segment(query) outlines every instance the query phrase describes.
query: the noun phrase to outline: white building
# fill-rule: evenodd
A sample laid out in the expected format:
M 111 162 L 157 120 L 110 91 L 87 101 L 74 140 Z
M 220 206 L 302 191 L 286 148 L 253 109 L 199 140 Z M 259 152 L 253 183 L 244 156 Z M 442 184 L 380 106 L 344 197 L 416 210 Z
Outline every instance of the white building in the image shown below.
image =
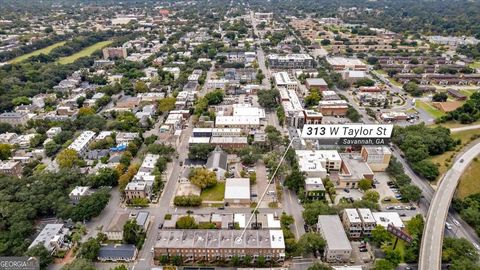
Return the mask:
M 232 204 L 250 204 L 250 178 L 227 178 L 225 186 L 225 194 L 224 198 L 225 202 Z
M 308 177 L 319 177 L 322 179 L 326 178 L 328 173 L 331 171 L 340 171 L 342 160 L 340 156 L 336 150 L 295 150 L 297 157 L 300 171 L 306 173 Z
M 258 128 L 260 125 L 260 118 L 257 116 L 253 116 L 248 115 L 244 116 L 217 116 L 215 120 L 215 126 L 218 128 L 240 128 L 245 129 Z
M 230 82 L 228 80 L 224 79 L 219 79 L 215 80 L 208 80 L 206 84 L 207 88 L 210 89 L 225 89 L 226 85 Z
M 95 132 L 91 131 L 84 131 L 68 146 L 68 149 L 72 149 L 76 151 L 77 152 L 79 156 L 84 156 L 86 152 L 88 149 L 88 144 L 92 141 L 95 136 Z
M 80 200 L 82 198 L 88 195 L 89 195 L 90 187 L 86 186 L 77 186 L 70 192 L 69 197 L 73 204 L 77 204 Z
M 29 246 L 29 249 L 41 243 L 47 250 L 53 254 L 60 250 L 65 249 L 63 248 L 68 248 L 64 242 L 65 237 L 69 231 L 63 224 L 47 224 L 40 233 Z
M 52 138 L 58 134 L 62 131 L 61 127 L 53 127 L 49 129 L 46 133 L 46 134 L 48 138 Z
M 277 87 L 278 88 L 284 88 L 288 90 L 295 90 L 295 92 L 298 88 L 298 83 L 293 76 L 291 76 L 287 73 L 289 72 L 277 72 L 279 73 L 274 73 L 274 80 Z
M 403 228 L 405 227 L 403 222 L 401 219 L 400 215 L 396 212 L 372 212 L 372 214 L 376 222 L 376 225 L 380 225 L 387 229 L 389 223 L 390 224 L 391 224 L 398 228 Z

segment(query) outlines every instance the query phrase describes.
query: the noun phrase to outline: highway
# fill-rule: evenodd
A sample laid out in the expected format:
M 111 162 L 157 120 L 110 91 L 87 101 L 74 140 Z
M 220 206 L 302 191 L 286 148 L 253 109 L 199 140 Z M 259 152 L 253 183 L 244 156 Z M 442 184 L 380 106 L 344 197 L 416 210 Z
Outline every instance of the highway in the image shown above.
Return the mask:
M 452 167 L 442 178 L 437 190 L 433 196 L 427 216 L 421 244 L 419 260 L 419 270 L 430 270 L 441 269 L 442 245 L 444 234 L 444 230 L 450 204 L 460 177 L 471 161 L 480 154 L 480 142 L 477 142 L 475 145 L 457 157 L 455 162 Z M 461 229 L 463 225 L 458 228 Z

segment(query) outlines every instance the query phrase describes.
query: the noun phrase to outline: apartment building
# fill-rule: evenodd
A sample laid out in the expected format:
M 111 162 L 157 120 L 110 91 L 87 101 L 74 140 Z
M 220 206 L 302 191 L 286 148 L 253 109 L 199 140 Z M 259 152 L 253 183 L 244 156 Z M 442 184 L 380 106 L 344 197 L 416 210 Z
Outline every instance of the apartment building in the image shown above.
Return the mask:
M 323 115 L 322 113 L 314 111 L 315 110 L 305 110 L 303 111 L 304 117 L 304 123 L 307 124 L 320 124 L 322 123 Z
M 328 85 L 324 79 L 320 78 L 307 78 L 305 83 L 306 87 L 310 90 L 315 90 L 324 91 L 328 90 Z
M 306 178 L 305 180 L 304 189 L 304 193 L 307 198 L 311 200 L 323 200 L 325 197 L 325 188 L 323 182 L 321 178 L 317 177 L 318 178 Z
M 122 47 L 107 47 L 109 48 L 105 48 L 102 50 L 104 59 L 109 59 L 126 58 L 127 56 L 127 52 L 126 48 Z
M 319 107 L 320 111 L 323 115 L 332 116 L 344 116 L 347 114 L 348 108 L 348 102 L 344 100 L 321 100 L 319 103 Z
M 380 172 L 385 171 L 389 164 L 392 154 L 389 148 L 385 146 L 362 146 L 361 151 L 361 156 L 367 163 L 373 172 Z
M 357 210 L 362 221 L 362 234 L 367 237 L 371 236 L 371 234 L 372 230 L 376 227 L 377 223 L 370 209 L 366 208 L 359 208 Z
M 334 70 L 340 70 L 338 71 L 344 70 L 365 71 L 367 70 L 367 65 L 362 62 L 361 60 L 352 58 L 336 57 L 327 57 L 326 59 L 328 63 L 332 66 Z
M 84 131 L 68 146 L 68 149 L 72 149 L 76 151 L 77 152 L 79 156 L 85 156 L 86 152 L 87 152 L 89 143 L 93 140 L 95 136 L 95 132 L 91 131 Z
M 90 187 L 86 186 L 77 186 L 70 192 L 69 197 L 72 203 L 74 204 L 78 204 L 81 199 L 82 198 L 89 195 L 90 193 Z
M 218 261 L 229 261 L 234 255 L 242 258 L 246 256 L 251 256 L 254 262 L 259 256 L 263 256 L 267 261 L 278 262 L 283 261 L 285 257 L 285 246 L 283 234 L 282 230 L 246 230 L 242 236 L 242 230 L 235 230 L 228 229 L 224 230 L 163 230 L 159 231 L 156 242 L 154 246 L 154 257 L 169 256 L 181 256 L 185 263 L 190 262 L 205 262 L 212 263 Z
M 47 224 L 40 233 L 29 246 L 28 249 L 32 248 L 40 244 L 44 246 L 52 255 L 61 250 L 69 249 L 69 244 L 65 243 L 65 238 L 69 232 L 68 228 L 66 228 L 64 224 Z
M 347 234 L 350 239 L 358 239 L 361 237 L 362 233 L 362 221 L 356 209 L 352 208 L 350 209 L 345 209 L 342 214 L 342 222 L 344 227 Z
M 307 69 L 315 67 L 315 61 L 310 55 L 306 54 L 291 54 L 287 55 L 269 54 L 267 58 L 270 68 L 277 69 Z
M 25 125 L 28 120 L 28 116 L 26 113 L 12 112 L 6 112 L 1 114 L 0 115 L 0 123 L 7 123 L 14 126 L 19 125 Z
M 147 181 L 140 180 L 136 181 L 129 182 L 125 188 L 125 196 L 128 201 L 129 201 L 136 198 L 145 198 L 150 199 L 152 192 L 153 184 Z
M 297 157 L 300 171 L 306 173 L 307 177 L 313 177 L 326 178 L 328 173 L 331 171 L 340 171 L 342 164 L 342 160 L 339 154 L 336 150 L 295 150 Z
M 303 127 L 304 123 L 304 110 L 302 105 L 295 90 L 288 90 L 285 88 L 279 88 L 279 91 L 282 105 L 285 111 L 287 125 L 299 128 Z
M 346 262 L 350 259 L 352 251 L 352 247 L 343 228 L 342 223 L 338 215 L 321 215 L 318 217 L 317 230 L 323 237 L 326 241 L 326 244 L 324 252 L 324 257 L 327 263 L 342 263 Z
M 254 128 L 258 128 L 260 125 L 260 120 L 259 116 L 248 115 L 244 115 L 238 116 L 239 115 L 235 115 L 233 116 L 217 116 L 215 119 L 215 127 L 218 128 L 240 128 L 244 130 L 246 130 Z
M 22 167 L 20 162 L 18 161 L 9 160 L 5 161 L 0 161 L 0 173 L 5 175 L 14 176 L 21 176 L 22 171 Z
M 294 90 L 294 91 L 298 90 L 298 83 L 293 77 L 288 74 L 288 72 L 277 72 L 279 73 L 274 73 L 274 80 L 277 87 L 278 88 L 284 88 L 288 90 Z

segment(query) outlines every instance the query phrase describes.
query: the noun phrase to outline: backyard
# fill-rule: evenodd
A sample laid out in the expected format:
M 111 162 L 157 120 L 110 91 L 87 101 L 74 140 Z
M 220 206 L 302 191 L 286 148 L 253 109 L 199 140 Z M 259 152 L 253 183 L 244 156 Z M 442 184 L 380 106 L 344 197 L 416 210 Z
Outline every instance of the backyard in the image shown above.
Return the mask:
M 113 42 L 111 41 L 102 41 L 95 44 L 85 48 L 80 51 L 69 56 L 59 58 L 58 63 L 61 64 L 69 64 L 82 57 L 85 57 L 90 55 L 96 51 L 101 49 L 111 44 Z
M 25 60 L 29 58 L 30 57 L 42 54 L 48 54 L 54 49 L 58 47 L 63 46 L 66 42 L 67 41 L 63 41 L 51 45 L 47 47 L 33 51 L 33 52 L 19 56 L 7 62 L 10 63 L 17 63 Z

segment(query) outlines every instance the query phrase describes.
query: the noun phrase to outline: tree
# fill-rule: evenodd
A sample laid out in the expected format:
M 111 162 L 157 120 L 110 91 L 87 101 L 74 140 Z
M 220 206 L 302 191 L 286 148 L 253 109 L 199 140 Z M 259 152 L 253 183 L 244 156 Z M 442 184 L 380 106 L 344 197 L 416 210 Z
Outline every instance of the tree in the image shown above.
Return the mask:
M 414 171 L 428 180 L 432 181 L 436 179 L 437 178 L 439 174 L 439 170 L 437 165 L 433 163 L 429 160 L 421 160 L 421 161 L 414 163 L 412 167 Z
M 95 238 L 91 238 L 81 245 L 81 247 L 78 256 L 89 261 L 93 261 L 97 256 L 101 246 L 99 241 Z
M 32 101 L 27 97 L 25 96 L 19 96 L 21 97 L 17 97 L 12 100 L 12 103 L 14 106 L 25 105 L 31 104 Z
M 203 189 L 215 186 L 217 183 L 217 178 L 215 172 L 209 170 L 204 168 L 195 168 L 190 172 L 189 177 L 189 179 L 191 183 L 197 186 L 202 189 Z
M 80 160 L 78 153 L 75 150 L 66 148 L 68 149 L 66 149 L 62 150 L 57 156 L 57 162 L 60 168 L 71 168 L 77 164 Z
M 319 234 L 317 233 L 304 233 L 300 238 L 297 244 L 302 254 L 305 255 L 313 254 L 318 253 L 317 252 L 321 254 L 323 251 L 325 247 L 326 243 L 325 239 Z
M 208 105 L 215 105 L 220 104 L 223 100 L 224 96 L 224 92 L 221 90 L 216 90 L 208 93 L 204 96 L 208 102 Z
M 401 261 L 402 260 L 402 256 L 399 250 L 398 249 L 394 250 L 391 248 L 389 248 L 385 250 L 385 259 L 391 263 L 396 267 Z
M 420 200 L 422 193 L 422 191 L 418 186 L 409 184 L 401 187 L 400 188 L 400 193 L 404 199 L 405 199 L 411 202 L 416 202 Z
M 134 89 L 136 93 L 143 93 L 148 92 L 148 86 L 142 81 L 140 80 L 135 83 Z
M 255 184 L 257 179 L 256 174 L 256 172 L 252 172 L 252 174 L 251 172 L 249 176 L 250 184 L 250 185 L 254 185 Z
M 311 90 L 307 96 L 306 96 L 304 100 L 307 107 L 317 106 L 322 97 L 320 93 L 319 92 L 315 90 Z
M 53 258 L 50 251 L 47 250 L 43 244 L 39 244 L 29 249 L 28 250 L 25 254 L 26 256 L 35 257 L 39 259 L 40 268 L 42 269 L 46 269 L 46 268 L 49 264 L 53 262 Z
M 284 185 L 297 193 L 299 192 L 300 188 L 304 187 L 306 178 L 303 172 L 301 172 L 297 169 L 294 169 L 286 178 L 284 182 Z
M 432 98 L 432 101 L 437 102 L 443 102 L 447 101 L 448 97 L 448 95 L 444 92 L 438 92 L 440 93 L 435 93 Z
M 110 269 L 113 270 L 128 270 L 128 269 L 125 265 L 121 264 L 123 265 L 115 266 L 117 267 Z
M 392 239 L 392 235 L 386 230 L 386 228 L 380 225 L 378 225 L 372 230 L 371 235 L 372 242 L 376 244 L 377 246 L 381 246 L 382 244 L 391 240 Z
M 62 270 L 96 270 L 96 269 L 90 261 L 83 259 L 75 259 L 74 261 L 69 264 L 67 264 L 60 269 Z
M 364 179 L 366 178 L 362 179 L 358 182 L 358 186 L 361 190 L 366 191 L 372 188 L 373 182 L 373 180 L 369 179 Z
M 395 268 L 395 266 L 390 262 L 386 260 L 382 259 L 378 260 L 376 260 L 375 264 L 373 269 L 376 270 L 394 270 Z
M 357 87 L 368 86 L 366 87 L 373 86 L 375 85 L 375 82 L 372 80 L 368 78 L 366 78 L 358 80 L 355 84 Z
M 317 262 L 316 262 L 307 269 L 309 270 L 333 270 L 333 268 L 329 265 L 323 263 Z
M 61 146 L 57 144 L 54 140 L 47 142 L 44 147 L 45 151 L 45 154 L 49 157 L 51 157 L 55 155 L 61 147 Z
M 309 203 L 304 205 L 304 210 L 302 213 L 303 218 L 306 224 L 311 226 L 315 225 L 318 221 L 318 217 L 319 215 L 323 215 L 336 214 L 336 211 L 325 203 L 321 201 L 315 201 L 311 203 Z
M 98 170 L 97 174 L 92 177 L 91 176 L 90 186 L 94 188 L 95 188 L 103 186 L 116 186 L 118 182 L 119 176 L 118 172 L 115 170 L 111 168 L 102 168 Z
M 187 195 L 185 196 L 175 196 L 174 199 L 174 205 L 177 206 L 187 207 L 188 206 L 192 207 L 199 206 L 201 205 L 202 201 L 201 197 L 196 195 Z
M 5 160 L 9 159 L 12 155 L 12 146 L 9 144 L 0 144 L 0 160 Z
M 463 238 L 456 238 L 446 237 L 443 242 L 442 257 L 442 262 L 451 262 L 455 260 L 461 260 L 465 261 L 478 262 L 478 252 L 472 244 L 467 239 Z
M 321 45 L 326 46 L 326 45 L 330 45 L 331 43 L 332 42 L 328 39 L 324 39 L 321 41 Z
M 422 94 L 422 92 L 419 87 L 418 84 L 412 81 L 408 82 L 403 85 L 403 89 L 408 93 L 409 93 L 413 96 L 421 96 Z
M 378 203 L 378 201 L 380 198 L 380 196 L 378 192 L 374 190 L 367 190 L 363 196 L 362 197 L 363 200 L 366 200 L 371 202 Z
M 172 255 L 171 261 L 173 265 L 178 266 L 182 264 L 183 262 L 183 260 L 181 256 L 177 255 L 173 256 Z
M 214 150 L 214 146 L 210 144 L 195 144 L 189 147 L 189 152 L 188 157 L 189 159 L 198 160 L 207 160 L 210 153 Z
M 278 90 L 270 89 L 272 90 L 262 90 L 258 91 L 257 95 L 258 97 L 258 102 L 261 106 L 267 110 L 272 110 L 276 108 L 279 104 L 279 100 L 278 100 L 280 96 Z
M 159 102 L 159 108 L 158 108 L 160 112 L 165 113 L 163 112 L 168 112 L 174 109 L 175 107 L 176 98 L 172 97 L 168 97 L 161 99 Z
M 257 257 L 256 262 L 256 266 L 259 267 L 264 267 L 266 263 L 266 258 L 263 256 L 261 255 Z
M 138 248 L 139 246 L 140 248 L 143 243 L 145 236 L 145 234 L 142 228 L 137 224 L 135 219 L 131 220 L 128 220 L 125 224 L 123 228 L 123 242 L 129 244 L 135 244 Z
M 198 228 L 198 224 L 196 222 L 194 217 L 188 215 L 186 216 L 179 217 L 175 225 L 177 229 L 194 229 Z

